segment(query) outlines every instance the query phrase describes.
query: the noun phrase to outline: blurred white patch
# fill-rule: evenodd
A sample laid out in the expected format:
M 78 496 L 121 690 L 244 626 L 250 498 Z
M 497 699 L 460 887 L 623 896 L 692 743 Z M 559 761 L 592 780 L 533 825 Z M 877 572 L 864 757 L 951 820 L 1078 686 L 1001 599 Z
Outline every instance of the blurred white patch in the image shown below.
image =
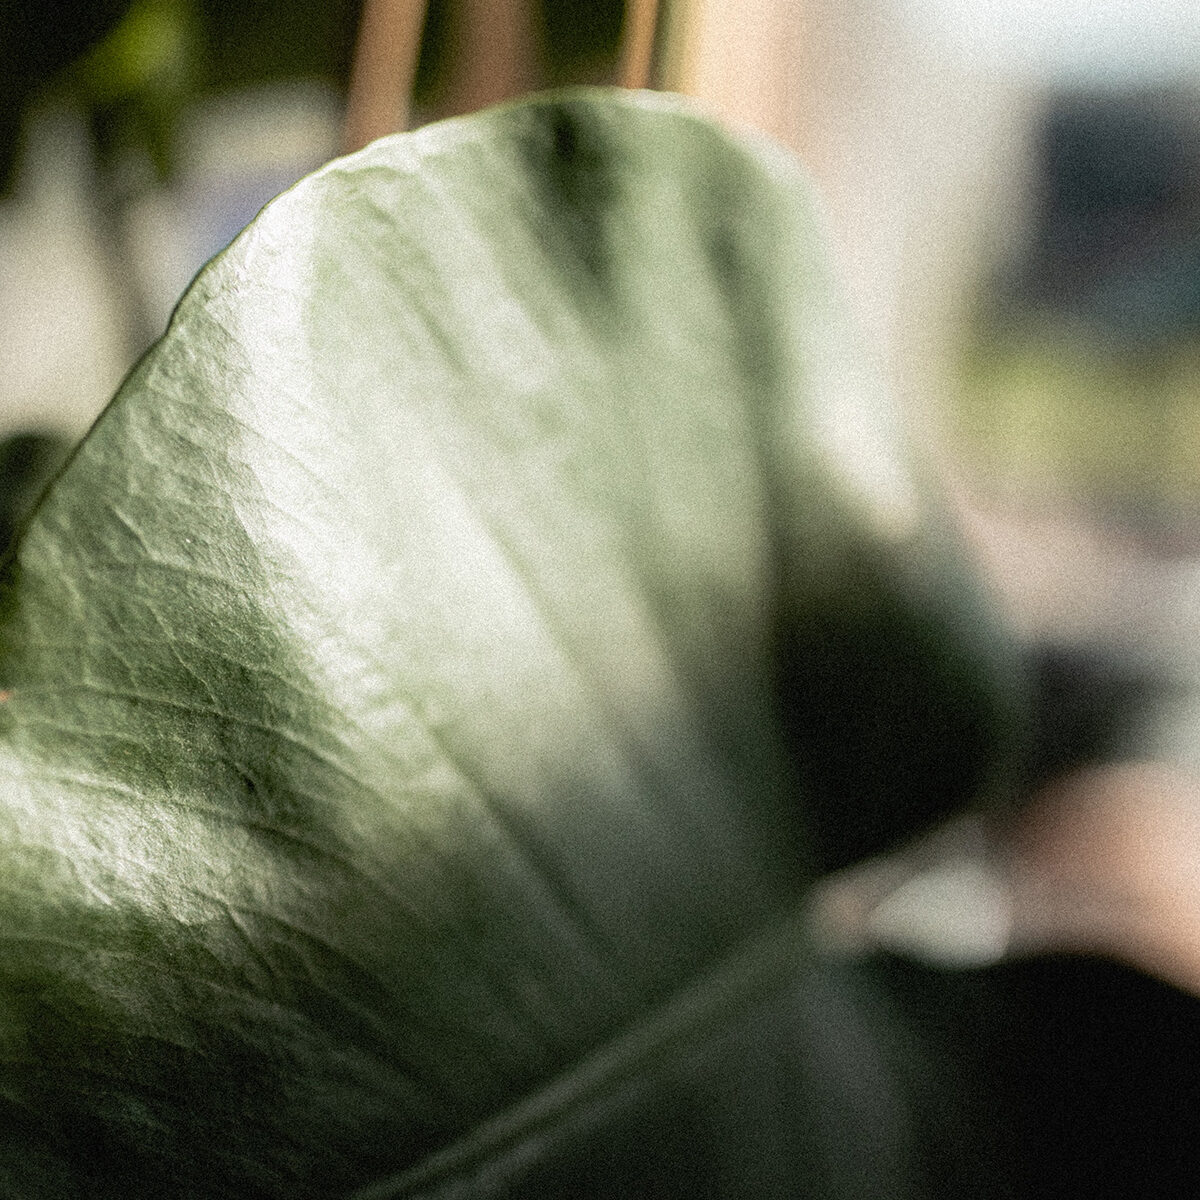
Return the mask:
M 884 535 L 899 539 L 910 534 L 919 522 L 918 499 L 913 481 L 900 455 L 904 442 L 892 413 L 884 408 L 889 401 L 881 385 L 872 390 L 854 375 L 824 391 L 819 407 L 813 415 L 839 472 L 853 497 L 866 505 L 875 524 Z
M 1200 5 L 1191 0 L 1009 0 L 983 4 L 973 0 L 898 0 L 899 11 L 934 42 L 997 70 L 1022 71 L 1052 79 L 1114 83 L 1142 82 L 1179 74 L 1196 76 L 1200 59 Z
M 978 862 L 965 860 L 943 864 L 915 875 L 890 894 L 870 913 L 866 926 L 875 945 L 940 965 L 959 967 L 983 966 L 1000 960 L 1006 953 L 1011 933 L 1012 909 L 1009 889 L 996 872 Z
M 977 818 L 967 817 L 951 822 L 906 849 L 841 871 L 818 885 L 811 908 L 811 929 L 816 942 L 836 954 L 854 955 L 882 949 L 946 968 L 982 967 L 1003 959 L 1009 951 L 1013 925 L 1013 888 L 997 860 L 986 829 Z
M 126 314 L 116 297 L 94 207 L 94 167 L 82 118 L 69 110 L 45 109 L 32 116 L 27 127 L 26 148 L 11 198 L 0 207 L 0 409 L 0 437 L 21 429 L 54 429 L 70 436 L 82 435 L 106 403 L 128 365 Z

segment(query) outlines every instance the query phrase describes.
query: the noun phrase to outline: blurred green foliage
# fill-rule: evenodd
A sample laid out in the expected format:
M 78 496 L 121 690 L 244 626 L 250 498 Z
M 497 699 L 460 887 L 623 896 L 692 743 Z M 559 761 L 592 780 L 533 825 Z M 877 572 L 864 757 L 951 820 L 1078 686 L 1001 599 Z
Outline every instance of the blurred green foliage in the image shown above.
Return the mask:
M 1200 407 L 1196 403 L 1200 361 L 1200 340 L 1184 339 L 1137 354 L 1071 325 L 1047 319 L 1016 328 L 981 330 L 965 355 L 958 414 L 964 441 L 983 474 L 1015 487 L 1052 481 L 1055 487 L 1119 515 L 1167 518 L 1171 511 L 1200 504 Z
M 263 0 L 249 5 L 220 0 L 91 0 L 76 6 L 57 0 L 13 0 L 0 8 L 0 192 L 8 191 L 19 149 L 22 119 L 28 104 L 48 90 L 67 91 L 87 112 L 102 162 L 109 162 L 132 144 L 143 148 L 161 178 L 171 173 L 173 131 L 181 109 L 199 93 L 247 87 L 282 79 L 319 78 L 343 89 L 349 77 L 361 4 L 356 0 Z M 598 78 L 617 53 L 625 6 L 623 0 L 541 0 L 545 78 L 553 85 Z M 429 4 L 415 90 L 418 104 L 433 101 L 455 53 L 461 12 L 453 0 L 434 0 Z
M 959 409 L 963 438 L 981 474 L 1014 496 L 1033 490 L 1067 496 L 1149 534 L 1156 526 L 1186 528 L 1200 504 L 1200 388 L 1200 125 L 1194 88 L 1068 91 L 1050 99 L 1034 138 L 1032 202 L 1024 244 L 987 279 L 966 327 Z

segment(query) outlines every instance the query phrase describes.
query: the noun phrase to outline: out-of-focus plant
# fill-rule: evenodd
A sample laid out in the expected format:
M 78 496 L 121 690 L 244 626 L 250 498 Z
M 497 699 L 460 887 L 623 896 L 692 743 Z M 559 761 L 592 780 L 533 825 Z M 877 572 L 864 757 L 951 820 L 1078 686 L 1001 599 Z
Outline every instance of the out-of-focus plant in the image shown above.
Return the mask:
M 25 109 L 48 91 L 65 96 L 89 114 L 102 160 L 135 149 L 146 154 L 161 178 L 171 172 L 174 129 L 182 109 L 200 95 L 288 79 L 320 79 L 339 89 L 346 88 L 363 5 L 354 0 L 269 0 L 249 5 L 213 0 L 92 0 L 80 5 L 17 0 L 0 10 L 0 186 L 10 185 Z M 536 5 L 516 4 L 512 13 L 528 10 L 533 36 L 523 72 L 531 88 L 610 80 L 619 51 L 625 13 L 623 0 L 546 0 Z M 435 0 L 417 11 L 419 50 L 409 82 L 417 110 L 435 114 L 457 103 L 451 94 L 482 69 L 472 58 L 475 25 L 494 6 Z
M 126 8 L 126 0 L 112 0 L 108 3 L 79 6 L 43 2 L 39 0 L 14 0 L 0 8 L 0 190 L 7 189 L 17 153 L 26 104 L 46 83 L 75 60 L 119 21 Z

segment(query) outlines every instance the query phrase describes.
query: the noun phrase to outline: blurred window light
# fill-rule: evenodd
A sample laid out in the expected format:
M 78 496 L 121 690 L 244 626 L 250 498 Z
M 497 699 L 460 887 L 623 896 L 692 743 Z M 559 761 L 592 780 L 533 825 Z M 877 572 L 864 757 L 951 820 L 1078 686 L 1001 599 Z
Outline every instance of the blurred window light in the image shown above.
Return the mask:
M 1142 83 L 1184 76 L 1200 77 L 1200 5 L 1194 0 L 997 0 L 985 4 L 974 0 L 895 0 L 903 16 L 946 51 L 990 68 L 1038 76 L 1065 83 Z

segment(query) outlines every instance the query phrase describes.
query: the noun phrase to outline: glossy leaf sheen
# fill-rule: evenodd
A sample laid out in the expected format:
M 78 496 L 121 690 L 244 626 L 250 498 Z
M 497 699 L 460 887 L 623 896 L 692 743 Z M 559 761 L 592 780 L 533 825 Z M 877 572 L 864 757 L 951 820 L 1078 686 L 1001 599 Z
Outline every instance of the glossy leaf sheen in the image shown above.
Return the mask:
M 801 179 L 780 151 L 736 140 L 666 99 L 581 93 L 526 103 L 384 141 L 322 170 L 276 201 L 205 271 L 35 514 L 7 576 L 0 662 L 0 1195 L 299 1197 L 422 1194 L 474 1176 L 554 1192 L 574 1120 L 592 1131 L 648 1102 L 661 1075 L 678 1100 L 710 1037 L 741 1061 L 739 1020 L 807 977 L 793 916 L 813 869 L 808 816 L 857 831 L 837 853 L 852 857 L 997 784 L 1010 735 L 1003 649 L 960 571 L 885 401 L 837 324 Z

